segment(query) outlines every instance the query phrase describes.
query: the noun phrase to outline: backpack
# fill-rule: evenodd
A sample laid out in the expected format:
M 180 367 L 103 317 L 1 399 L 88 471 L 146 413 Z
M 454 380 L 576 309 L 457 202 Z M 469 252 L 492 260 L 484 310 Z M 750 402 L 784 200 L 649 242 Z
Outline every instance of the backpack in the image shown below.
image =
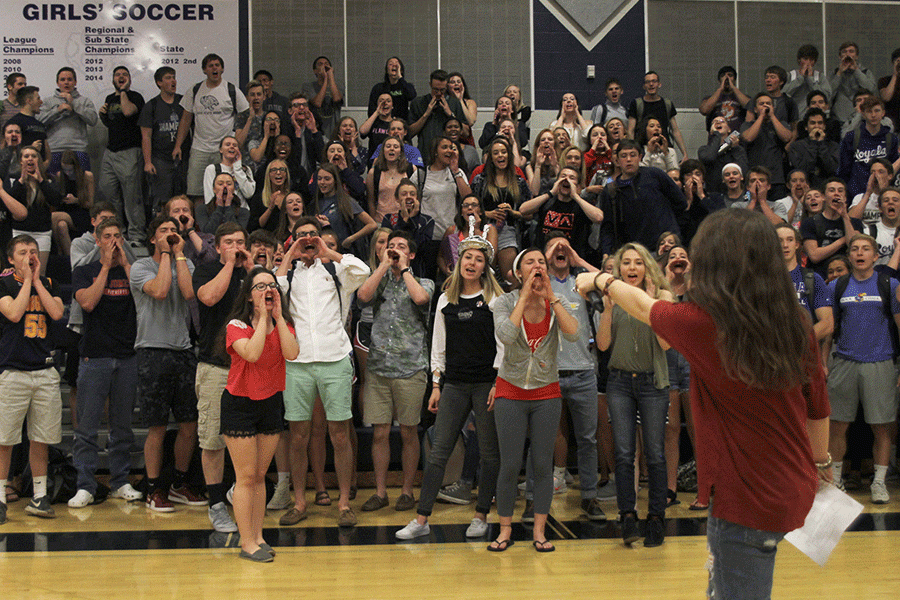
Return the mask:
M 803 276 L 803 280 L 805 289 L 805 294 L 807 298 L 807 302 L 812 318 L 814 324 L 817 320 L 814 309 L 813 308 L 813 303 L 815 292 L 815 283 L 814 272 L 811 268 L 801 267 L 801 271 Z
M 900 351 L 900 338 L 896 324 L 891 311 L 891 295 L 890 275 L 880 270 L 877 274 L 877 285 L 883 308 L 888 320 L 894 359 Z M 838 340 L 841 332 L 842 308 L 840 300 L 849 283 L 850 274 L 841 277 L 837 280 L 835 285 L 833 309 L 834 315 L 834 322 L 833 339 Z
M 640 123 L 642 118 L 645 105 L 642 97 L 640 97 L 635 100 L 635 118 L 637 123 Z M 661 98 L 663 100 L 667 118 L 667 123 L 671 119 L 671 115 L 674 108 L 672 101 L 668 98 Z M 666 130 L 668 130 L 668 125 L 666 125 Z M 606 108 L 604 102 L 604 111 Z

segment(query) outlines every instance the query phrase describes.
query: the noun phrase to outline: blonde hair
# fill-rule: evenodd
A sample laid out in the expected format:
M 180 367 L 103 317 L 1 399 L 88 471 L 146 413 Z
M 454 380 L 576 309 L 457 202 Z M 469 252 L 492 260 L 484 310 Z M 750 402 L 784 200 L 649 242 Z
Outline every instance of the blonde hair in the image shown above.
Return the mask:
M 278 159 L 274 159 L 266 166 L 264 178 L 264 185 L 261 197 L 264 208 L 270 207 L 272 194 L 276 191 L 282 191 L 286 195 L 291 192 L 291 180 L 290 171 L 285 161 Z M 286 178 L 280 190 L 273 189 L 269 177 L 270 172 L 276 162 L 286 169 Z
M 472 250 L 479 251 L 484 255 L 485 263 L 483 272 L 479 279 L 482 287 L 482 293 L 485 303 L 489 303 L 494 297 L 498 297 L 504 293 L 499 283 L 496 279 L 490 266 L 490 262 L 485 251 L 475 248 L 469 248 Z M 457 260 L 452 273 L 443 286 L 444 293 L 451 304 L 458 304 L 463 288 L 463 279 L 461 275 L 461 260 Z
M 389 236 L 392 231 L 392 229 L 388 227 L 380 226 L 371 234 L 369 246 L 369 252 L 368 263 L 370 268 L 373 272 L 379 267 L 379 257 L 377 256 L 376 245 L 376 241 L 381 233 L 385 233 Z
M 665 290 L 671 293 L 671 287 L 664 275 L 656 260 L 651 254 L 647 248 L 638 243 L 629 242 L 619 248 L 614 257 L 614 269 L 613 274 L 617 279 L 621 279 L 621 264 L 624 253 L 629 250 L 636 251 L 644 263 L 645 271 L 645 275 L 640 287 L 647 292 L 647 284 L 648 280 L 652 283 L 655 289 L 652 297 L 659 300 L 661 291 Z

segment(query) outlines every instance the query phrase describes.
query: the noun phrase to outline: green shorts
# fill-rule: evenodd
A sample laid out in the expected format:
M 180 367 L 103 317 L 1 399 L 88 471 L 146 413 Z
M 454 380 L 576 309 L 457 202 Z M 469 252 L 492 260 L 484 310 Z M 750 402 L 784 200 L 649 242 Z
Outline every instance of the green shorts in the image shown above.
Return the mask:
M 312 416 L 312 407 L 317 396 L 321 398 L 328 421 L 345 421 L 352 418 L 352 388 L 353 368 L 349 355 L 336 362 L 324 362 L 302 363 L 286 362 L 286 388 L 284 393 L 285 421 L 310 421 Z

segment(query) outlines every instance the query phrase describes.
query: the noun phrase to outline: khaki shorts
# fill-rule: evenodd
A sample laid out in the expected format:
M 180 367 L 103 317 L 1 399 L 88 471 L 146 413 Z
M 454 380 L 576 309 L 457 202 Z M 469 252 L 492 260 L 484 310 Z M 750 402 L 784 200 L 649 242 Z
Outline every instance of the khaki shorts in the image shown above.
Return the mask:
M 220 421 L 222 394 L 226 387 L 229 369 L 207 363 L 199 362 L 196 371 L 195 390 L 197 398 L 198 420 L 198 436 L 200 448 L 204 450 L 220 450 L 226 447 L 224 439 L 220 434 Z
M 8 369 L 0 373 L 0 445 L 10 446 L 22 442 L 21 434 L 23 421 L 27 418 L 27 434 L 31 441 L 49 444 L 55 444 L 61 442 L 61 415 L 62 407 L 59 375 L 54 367 L 33 371 L 23 371 Z
M 394 414 L 400 424 L 406 426 L 419 425 L 427 380 L 425 372 L 420 371 L 407 378 L 387 378 L 368 371 L 365 382 L 364 407 L 363 422 L 377 424 L 390 424 L 394 419 Z

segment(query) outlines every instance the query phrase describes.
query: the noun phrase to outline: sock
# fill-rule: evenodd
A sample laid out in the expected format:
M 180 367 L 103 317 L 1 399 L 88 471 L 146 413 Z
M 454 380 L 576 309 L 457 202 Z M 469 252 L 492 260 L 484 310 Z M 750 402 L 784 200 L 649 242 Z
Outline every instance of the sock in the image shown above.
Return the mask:
M 290 472 L 279 472 L 277 473 L 278 477 L 277 484 L 281 485 L 284 480 L 290 481 Z
M 554 467 L 554 476 L 558 478 L 564 478 L 565 476 L 565 467 Z
M 184 483 L 187 473 L 179 470 L 175 468 L 173 478 L 172 487 L 177 489 L 183 487 Z
M 218 483 L 214 484 L 206 484 L 209 502 L 209 506 L 213 506 L 221 502 L 224 502 L 226 498 L 226 491 L 224 483 Z
M 160 477 L 153 478 L 148 477 L 146 478 L 147 492 L 148 498 L 155 490 L 159 488 L 160 482 Z
M 874 474 L 873 483 L 876 482 L 884 483 L 888 467 L 887 465 L 879 465 L 875 464 L 874 467 Z
M 47 486 L 47 476 L 42 476 L 40 477 L 33 477 L 33 498 L 36 499 L 46 496 L 47 492 L 46 490 Z
M 0 482 L 0 502 L 6 503 L 6 487 L 8 480 L 3 478 Z
M 834 461 L 832 466 L 833 472 L 833 480 L 836 485 L 840 483 L 841 481 L 842 462 Z

